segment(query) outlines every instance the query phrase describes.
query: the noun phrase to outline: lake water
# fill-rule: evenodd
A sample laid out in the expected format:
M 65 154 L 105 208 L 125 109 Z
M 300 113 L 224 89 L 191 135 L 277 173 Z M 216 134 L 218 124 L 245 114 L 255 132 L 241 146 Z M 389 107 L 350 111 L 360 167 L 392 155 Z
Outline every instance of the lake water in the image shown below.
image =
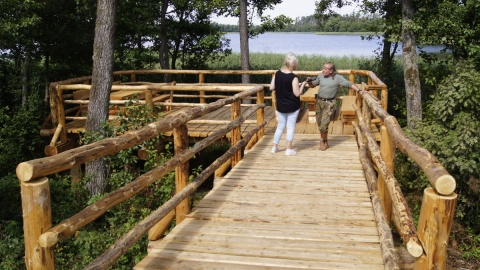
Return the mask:
M 286 54 L 284 53 L 292 52 L 298 55 L 311 55 L 340 56 L 359 56 L 372 57 L 376 56 L 375 51 L 378 51 L 380 47 L 379 40 L 362 40 L 361 35 L 323 35 L 312 33 L 276 33 L 264 33 L 253 39 L 249 39 L 249 48 L 250 52 L 279 53 Z M 227 33 L 226 36 L 230 40 L 230 47 L 233 52 L 240 52 L 239 33 Z M 439 52 L 443 46 L 429 46 L 423 49 L 429 52 Z M 396 55 L 402 55 L 401 45 L 400 45 Z

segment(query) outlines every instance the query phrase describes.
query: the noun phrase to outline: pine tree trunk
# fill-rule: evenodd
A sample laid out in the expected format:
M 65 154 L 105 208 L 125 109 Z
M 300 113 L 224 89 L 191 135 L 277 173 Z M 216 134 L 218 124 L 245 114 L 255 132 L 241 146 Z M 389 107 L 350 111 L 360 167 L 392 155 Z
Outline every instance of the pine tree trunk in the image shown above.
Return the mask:
M 25 58 L 23 69 L 22 82 L 22 100 L 21 98 L 22 103 L 22 107 L 25 107 L 27 102 L 28 88 L 30 70 L 31 56 L 31 48 L 27 44 Z
M 416 50 L 416 39 L 411 29 L 412 19 L 414 15 L 414 11 L 410 0 L 402 0 L 402 30 L 403 52 L 404 75 L 407 107 L 407 122 L 408 128 L 414 128 L 416 123 L 422 120 L 422 115 L 421 92 Z
M 170 69 L 169 60 L 169 55 L 168 40 L 166 22 L 166 15 L 170 0 L 163 0 L 161 5 L 160 20 L 160 38 L 159 59 L 160 65 L 162 69 Z M 164 74 L 164 82 L 168 82 L 169 80 L 169 74 Z
M 113 63 L 114 39 L 116 10 L 117 4 L 116 0 L 98 0 L 97 7 L 97 15 L 93 53 L 92 87 L 89 100 L 86 128 L 86 131 L 91 134 L 97 132 L 104 134 L 105 132 L 101 126 L 108 119 L 109 99 L 110 91 L 112 83 Z M 90 195 L 94 195 L 104 193 L 107 183 L 107 169 L 104 158 L 101 158 L 88 163 L 86 167 L 86 176 L 90 177 L 87 187 Z
M 239 23 L 240 39 L 241 61 L 241 70 L 249 70 L 249 41 L 248 18 L 248 11 L 247 13 L 248 5 L 248 0 L 240 0 L 240 12 Z M 250 83 L 250 78 L 249 74 L 242 74 L 242 83 L 246 84 Z M 250 100 L 243 100 L 243 103 L 250 103 Z

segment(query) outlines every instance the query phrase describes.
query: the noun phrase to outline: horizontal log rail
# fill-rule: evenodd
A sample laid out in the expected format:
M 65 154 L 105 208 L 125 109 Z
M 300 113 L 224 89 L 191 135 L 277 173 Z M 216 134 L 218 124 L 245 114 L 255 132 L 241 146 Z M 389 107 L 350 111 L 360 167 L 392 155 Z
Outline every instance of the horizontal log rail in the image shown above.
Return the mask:
M 138 144 L 148 139 L 153 138 L 161 133 L 179 126 L 199 117 L 205 115 L 233 102 L 263 90 L 263 88 L 259 86 L 237 94 L 231 97 L 214 102 L 204 106 L 195 107 L 175 114 L 174 117 L 170 116 L 163 120 L 150 124 L 143 128 L 127 134 L 123 135 L 122 144 L 118 145 L 115 138 L 109 138 L 101 141 L 101 143 L 94 143 L 76 148 L 56 155 L 55 158 L 43 158 L 20 163 L 16 168 L 17 177 L 22 181 L 29 181 L 33 179 L 70 169 L 77 165 L 82 164 L 100 157 L 96 153 L 99 148 L 106 149 L 105 155 L 110 155 Z
M 244 138 L 237 143 L 209 166 L 205 170 L 180 192 L 175 195 L 168 201 L 139 223 L 124 236 L 115 243 L 106 251 L 88 265 L 85 269 L 105 269 L 113 265 L 124 253 L 156 224 L 179 204 L 183 200 L 194 193 L 203 182 L 219 168 L 232 157 L 235 153 L 240 151 L 242 147 L 246 146 L 248 142 L 266 123 L 265 121 L 264 123 L 248 133 Z
M 378 228 L 383 256 L 383 261 L 386 269 L 396 270 L 400 269 L 399 262 L 399 257 L 395 250 L 393 236 L 391 232 L 389 222 L 384 214 L 384 208 L 382 204 L 381 196 L 377 189 L 377 179 L 372 160 L 369 158 L 368 149 L 365 138 L 363 137 L 357 137 L 357 141 L 359 148 L 360 162 L 361 160 L 362 167 L 365 173 L 365 177 L 367 181 L 367 185 L 370 193 L 376 222 Z M 359 126 L 356 122 L 352 122 L 357 135 L 363 134 Z
M 175 108 L 193 106 L 186 102 L 178 102 L 173 99 L 199 99 L 201 103 L 206 103 L 207 99 L 215 99 L 224 98 L 239 89 L 238 87 L 248 87 L 253 84 L 235 83 L 231 84 L 207 83 L 205 77 L 207 75 L 237 75 L 248 74 L 254 76 L 273 76 L 277 70 L 126 70 L 113 72 L 114 82 L 111 88 L 112 93 L 119 91 L 137 92 L 145 97 L 139 98 L 138 104 L 146 103 L 151 109 L 155 106 L 163 106 L 168 110 Z M 68 138 L 67 121 L 81 120 L 84 118 L 67 118 L 65 105 L 88 105 L 88 93 L 83 93 L 84 99 L 75 99 L 75 95 L 68 93 L 75 91 L 90 91 L 91 75 L 50 83 L 50 104 L 51 112 L 49 120 L 51 122 L 50 129 L 43 128 L 40 132 L 43 136 L 51 136 L 54 132 L 54 128 L 61 124 L 62 128 L 59 138 L 60 144 L 67 144 Z M 348 76 L 349 81 L 354 82 L 359 78 L 367 86 L 363 87 L 381 100 L 381 107 L 386 110 L 388 97 L 388 91 L 386 86 L 373 72 L 366 70 L 338 70 L 339 74 Z M 146 77 L 160 74 L 189 75 L 198 75 L 198 83 L 186 83 L 176 82 L 169 83 L 159 82 L 137 81 L 137 77 L 141 75 Z M 297 76 L 318 76 L 321 71 L 294 71 Z M 170 96 L 155 100 L 154 95 L 160 92 Z M 110 104 L 120 106 L 124 104 L 122 100 L 111 100 Z M 267 90 L 270 83 L 270 78 L 260 84 Z M 272 96 L 266 95 L 263 100 L 271 100 L 273 106 L 275 106 Z M 125 75 L 130 76 L 130 81 L 124 82 L 118 79 L 125 80 Z M 251 99 L 255 101 L 255 97 L 247 97 L 243 100 Z M 352 89 L 348 95 L 355 95 Z M 188 93 L 195 90 L 198 94 Z M 82 117 L 78 114 L 73 117 Z
M 180 164 L 186 162 L 198 153 L 224 136 L 233 129 L 237 127 L 244 122 L 246 118 L 254 113 L 265 105 L 258 105 L 249 109 L 245 114 L 233 121 L 228 123 L 224 128 L 216 132 L 210 136 L 197 143 L 192 147 L 152 170 L 139 177 L 123 187 L 107 195 L 95 203 L 89 206 L 82 211 L 64 221 L 42 234 L 39 238 L 40 247 L 50 247 L 65 238 L 71 235 L 100 216 L 113 207 L 126 200 L 132 197 L 136 194 L 167 174 Z M 122 135 L 116 138 L 123 140 Z
M 225 163 L 234 166 L 238 160 L 242 149 L 245 145 L 254 143 L 263 136 L 263 129 L 266 124 L 263 118 L 263 110 L 265 106 L 263 96 L 264 86 L 236 87 L 242 90 L 233 96 L 200 106 L 184 109 L 148 125 L 138 130 L 113 138 L 109 138 L 60 153 L 51 157 L 42 158 L 20 163 L 17 167 L 17 173 L 22 189 L 22 203 L 24 216 L 25 240 L 26 254 L 25 258 L 27 269 L 53 269 L 53 252 L 55 244 L 71 235 L 103 214 L 111 208 L 125 201 L 161 178 L 172 170 L 178 170 L 176 178 L 188 180 L 188 171 L 181 171 L 193 156 L 229 133 L 234 134 L 239 134 L 240 126 L 253 114 L 257 114 L 256 127 L 243 138 L 238 138 L 232 135 L 231 140 L 232 147 L 221 157 L 200 174 L 194 182 L 186 188 L 177 186 L 177 195 L 149 217 L 138 225 L 121 240 L 124 245 L 120 246 L 113 245 L 108 251 L 107 255 L 91 263 L 101 262 L 102 269 L 112 265 L 122 254 L 148 231 L 168 215 L 170 222 L 165 223 L 161 226 L 170 226 L 172 210 L 177 213 L 177 224 L 181 222 L 178 215 L 182 211 L 180 205 L 184 203 L 187 197 L 211 174 Z M 122 150 L 136 145 L 161 133 L 173 130 L 176 138 L 174 142 L 175 154 L 173 158 L 152 170 L 140 176 L 125 186 L 112 192 L 73 216 L 52 227 L 49 184 L 48 175 L 64 171 L 98 158 L 114 154 Z M 185 124 L 213 111 L 220 109 L 228 105 L 232 111 L 232 119 L 222 128 L 189 148 L 181 138 L 188 138 Z M 252 95 L 256 96 L 257 104 L 251 104 L 240 115 L 240 100 Z
M 361 95 L 363 102 L 362 111 L 354 104 L 357 121 L 352 122 L 355 128 L 360 151 L 360 159 L 365 172 L 374 207 L 375 215 L 379 215 L 381 211 L 387 223 L 392 222 L 407 248 L 408 252 L 415 258 L 413 269 L 445 269 L 447 254 L 447 245 L 453 221 L 455 203 L 457 196 L 454 192 L 456 185 L 455 179 L 449 174 L 435 156 L 409 139 L 403 132 L 395 118 L 386 112 L 375 98 L 371 96 L 370 93 Z M 401 191 L 399 184 L 393 174 L 393 160 L 395 149 L 398 149 L 416 163 L 423 171 L 427 177 L 432 187 L 425 189 L 417 229 L 414 224 L 410 211 Z M 383 132 L 379 147 L 370 130 L 370 115 L 377 117 L 385 128 Z M 390 265 L 391 269 L 397 269 L 395 256 L 388 255 L 394 251 L 390 244 L 383 244 L 385 265 Z M 387 243 L 391 241 L 387 231 L 383 237 Z M 379 229 L 386 228 L 384 221 L 380 221 Z M 371 168 L 374 164 L 377 172 L 373 173 Z M 381 207 L 378 206 L 378 201 L 381 201 Z

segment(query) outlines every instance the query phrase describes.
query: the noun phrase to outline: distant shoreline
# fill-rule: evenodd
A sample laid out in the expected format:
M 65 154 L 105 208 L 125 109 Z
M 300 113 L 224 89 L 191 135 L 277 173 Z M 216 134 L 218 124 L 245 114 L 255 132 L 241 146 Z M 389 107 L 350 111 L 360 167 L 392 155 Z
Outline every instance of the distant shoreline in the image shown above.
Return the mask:
M 277 32 L 265 32 L 268 33 L 272 33 L 291 34 L 304 34 L 309 33 L 307 34 L 326 35 L 376 35 L 376 33 L 372 32 L 283 32 L 279 31 Z M 226 34 L 231 34 L 238 33 L 240 32 L 226 32 Z

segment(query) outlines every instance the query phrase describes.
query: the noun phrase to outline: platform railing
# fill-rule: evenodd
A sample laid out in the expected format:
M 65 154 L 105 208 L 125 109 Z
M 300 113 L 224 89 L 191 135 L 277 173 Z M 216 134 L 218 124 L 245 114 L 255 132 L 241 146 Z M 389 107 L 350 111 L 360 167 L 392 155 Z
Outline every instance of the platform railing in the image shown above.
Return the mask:
M 353 122 L 356 131 L 360 152 L 360 157 L 367 181 L 380 234 L 382 238 L 382 246 L 386 269 L 399 269 L 398 253 L 394 251 L 393 241 L 389 225 L 392 224 L 401 237 L 408 252 L 414 259 L 413 269 L 446 269 L 448 241 L 452 226 L 457 195 L 454 191 L 456 187 L 455 179 L 451 176 L 433 154 L 413 142 L 405 135 L 395 117 L 388 114 L 377 101 L 369 94 L 362 94 L 363 106 L 361 110 L 355 105 L 357 120 Z M 417 227 L 416 228 L 409 208 L 398 183 L 394 176 L 394 156 L 397 149 L 414 161 L 423 171 L 432 186 L 424 190 L 420 214 Z M 372 115 L 381 121 L 381 137 L 379 145 L 370 129 Z
M 268 79 L 263 78 L 261 84 L 267 94 L 271 78 L 277 70 L 127 70 L 113 72 L 113 80 L 112 91 L 121 91 L 140 92 L 145 98 L 138 103 L 145 103 L 151 106 L 155 105 L 170 106 L 167 102 L 174 103 L 173 98 L 197 98 L 199 103 L 205 104 L 209 98 L 223 98 L 227 96 L 228 91 L 216 90 L 243 85 L 239 83 L 213 83 L 208 81 L 208 76 L 214 76 L 223 75 L 232 76 L 246 74 L 253 76 L 268 76 Z M 49 87 L 51 113 L 40 133 L 45 136 L 51 136 L 58 132 L 55 138 L 63 143 L 67 143 L 67 112 L 74 108 L 64 109 L 66 104 L 88 105 L 88 99 L 90 88 L 91 76 L 85 76 L 52 83 Z M 338 70 L 339 74 L 347 76 L 350 81 L 359 84 L 364 84 L 366 89 L 378 100 L 383 109 L 387 110 L 388 100 L 388 88 L 372 71 L 364 70 Z M 166 83 L 153 80 L 159 75 L 189 75 L 198 76 L 197 83 L 187 83 L 180 81 Z M 297 76 L 318 76 L 322 71 L 294 71 Z M 161 91 L 168 92 L 170 96 L 155 103 L 155 94 Z M 83 98 L 74 98 L 73 91 L 83 92 Z M 187 94 L 189 87 L 199 93 L 194 95 Z M 125 101 L 116 101 L 111 100 L 110 104 L 120 104 Z M 272 100 L 271 96 L 266 94 L 263 100 Z M 349 90 L 349 95 L 355 95 L 354 90 Z M 51 145 L 55 146 L 56 142 L 52 141 Z M 55 153 L 58 151 L 50 151 Z
M 163 177 L 168 173 L 175 170 L 176 193 L 171 199 L 140 222 L 99 257 L 92 262 L 86 269 L 107 269 L 138 240 L 148 232 L 149 240 L 158 240 L 174 220 L 179 224 L 189 212 L 189 197 L 210 175 L 234 166 L 241 160 L 243 147 L 253 144 L 263 136 L 266 123 L 263 118 L 263 111 L 265 106 L 263 86 L 258 85 L 221 100 L 200 106 L 183 109 L 172 116 L 161 119 L 138 130 L 117 137 L 105 139 L 51 156 L 20 163 L 17 167 L 17 176 L 20 180 L 25 242 L 25 263 L 27 269 L 54 269 L 54 248 L 57 243 L 72 235 L 116 205 L 120 204 Z M 175 156 L 173 158 L 139 177 L 123 187 L 112 192 L 73 216 L 56 225 L 52 225 L 52 215 L 49 176 L 75 167 L 98 158 L 114 154 L 152 138 L 164 132 L 173 130 Z M 187 122 L 226 106 L 231 108 L 231 122 L 221 129 L 189 148 Z M 229 132 L 231 148 L 202 172 L 189 184 L 188 164 L 190 159 L 197 153 L 224 137 Z M 257 113 L 257 126 L 241 138 L 240 126 L 249 116 Z M 240 109 L 242 99 L 255 96 L 257 103 L 244 110 Z

